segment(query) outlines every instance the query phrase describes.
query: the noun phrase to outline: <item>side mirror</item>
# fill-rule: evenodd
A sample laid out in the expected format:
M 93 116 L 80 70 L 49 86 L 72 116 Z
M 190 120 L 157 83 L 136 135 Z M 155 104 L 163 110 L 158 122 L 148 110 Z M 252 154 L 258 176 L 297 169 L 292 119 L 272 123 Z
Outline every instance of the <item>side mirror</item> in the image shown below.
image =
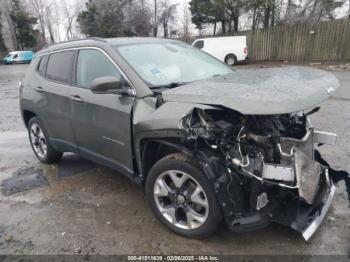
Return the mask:
M 100 77 L 93 80 L 90 88 L 93 93 L 98 94 L 112 94 L 112 93 L 116 94 L 125 95 L 129 95 L 133 94 L 131 89 L 130 88 L 126 88 L 127 84 L 125 80 L 123 78 L 122 80 L 112 76 L 109 76 L 105 77 Z

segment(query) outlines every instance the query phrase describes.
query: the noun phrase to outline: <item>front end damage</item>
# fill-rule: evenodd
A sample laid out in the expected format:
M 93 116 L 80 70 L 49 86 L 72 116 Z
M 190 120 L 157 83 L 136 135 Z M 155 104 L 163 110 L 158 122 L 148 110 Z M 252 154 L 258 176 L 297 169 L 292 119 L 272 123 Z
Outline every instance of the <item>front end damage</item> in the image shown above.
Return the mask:
M 315 149 L 315 145 L 321 145 L 325 144 L 336 145 L 336 135 L 315 130 L 308 120 L 308 115 L 314 113 L 317 109 L 307 113 L 261 116 L 263 115 L 244 115 L 232 110 L 222 108 L 218 109 L 195 109 L 181 120 L 181 129 L 185 131 L 187 138 L 186 144 L 192 151 L 194 156 L 201 164 L 205 173 L 212 182 L 227 223 L 230 229 L 237 232 L 242 232 L 264 227 L 271 222 L 276 222 L 288 226 L 301 233 L 306 240 L 310 238 L 320 225 L 331 204 L 335 191 L 334 183 L 344 179 L 349 187 L 349 176 L 346 172 L 333 170 Z

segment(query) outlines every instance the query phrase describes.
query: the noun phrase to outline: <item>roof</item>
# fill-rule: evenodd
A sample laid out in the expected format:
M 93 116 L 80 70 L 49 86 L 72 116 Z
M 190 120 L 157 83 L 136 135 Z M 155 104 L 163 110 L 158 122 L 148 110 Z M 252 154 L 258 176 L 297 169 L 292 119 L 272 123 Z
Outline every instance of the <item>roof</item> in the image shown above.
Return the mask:
M 33 53 L 32 51 L 28 50 L 29 51 L 25 50 L 20 50 L 16 51 L 17 50 L 9 52 L 9 54 L 18 53 L 23 53 L 27 52 L 28 54 L 28 52 Z
M 174 41 L 174 40 L 162 38 L 146 37 L 124 37 L 120 38 L 109 38 L 103 39 L 112 46 L 122 45 L 131 44 L 153 43 L 157 42 Z
M 75 48 L 85 46 L 94 46 L 103 44 L 107 44 L 111 46 L 125 45 L 130 44 L 134 44 L 149 43 L 169 41 L 175 41 L 168 39 L 161 38 L 145 37 L 132 37 L 110 38 L 100 38 L 92 37 L 94 38 L 89 38 L 73 40 L 59 43 L 51 45 L 43 49 L 36 53 L 36 55 L 41 55 L 39 54 L 46 53 L 56 51 L 63 49 Z
M 35 54 L 35 55 L 39 55 L 44 53 L 48 53 L 61 50 L 63 49 L 67 49 L 80 47 L 87 46 L 95 46 L 98 44 L 108 43 L 105 40 L 101 38 L 87 38 L 85 39 L 81 39 L 68 41 L 50 45 L 47 47 L 42 49 Z

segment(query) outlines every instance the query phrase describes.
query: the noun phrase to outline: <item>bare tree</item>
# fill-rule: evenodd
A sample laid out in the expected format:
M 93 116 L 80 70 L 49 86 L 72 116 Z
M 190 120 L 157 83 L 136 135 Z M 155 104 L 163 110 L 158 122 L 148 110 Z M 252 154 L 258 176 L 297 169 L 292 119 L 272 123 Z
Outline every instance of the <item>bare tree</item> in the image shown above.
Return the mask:
M 284 20 L 290 21 L 294 15 L 296 10 L 296 6 L 293 1 L 294 0 L 288 0 L 287 3 L 286 11 Z
M 153 35 L 155 37 L 157 37 L 158 33 L 159 17 L 160 10 L 161 6 L 161 4 L 159 0 L 153 0 L 152 7 L 152 17 Z
M 4 35 L 3 36 L 4 41 L 8 49 L 16 49 L 18 48 L 18 44 L 14 25 L 12 20 L 10 16 L 12 9 L 11 1 L 9 0 L 1 0 L 0 3 L 0 8 L 2 12 L 2 16 L 0 22 L 2 23 Z
M 40 30 L 43 44 L 44 43 L 48 42 L 55 43 L 56 39 L 60 40 L 59 32 L 60 22 L 59 18 L 60 14 L 59 10 L 58 10 L 56 1 L 52 0 L 27 0 L 30 13 L 38 19 L 38 25 Z
M 182 31 L 183 36 L 183 40 L 188 41 L 190 36 L 190 34 L 189 29 L 191 20 L 191 16 L 188 4 L 186 3 L 187 4 L 183 4 L 183 16 L 182 21 L 183 33 Z
M 77 26 L 76 28 L 77 23 L 76 18 L 77 20 L 78 15 L 83 8 L 83 3 L 85 3 L 81 1 L 77 1 L 73 4 L 69 4 L 72 2 L 68 0 L 62 0 L 60 1 L 61 5 L 61 13 L 64 25 L 65 31 L 65 39 L 68 40 L 75 39 L 77 38 L 79 34 L 77 31 Z
M 53 24 L 53 13 L 52 8 L 53 7 L 49 6 L 46 11 L 45 22 L 46 20 L 46 27 L 48 31 L 50 40 L 51 43 L 55 43 L 54 22 Z
M 283 23 L 287 24 L 304 23 L 317 23 L 323 20 L 335 19 L 336 15 L 336 10 L 341 7 L 345 4 L 346 0 L 298 0 L 300 1 L 292 0 L 288 0 L 287 5 L 287 10 L 286 15 L 283 19 Z
M 46 22 L 48 7 L 48 2 L 44 0 L 28 0 L 29 9 L 32 15 L 34 15 L 37 17 L 39 26 L 40 28 L 42 39 L 42 40 L 45 44 L 46 40 Z
M 61 40 L 60 25 L 62 24 L 61 21 L 61 13 L 60 8 L 57 1 L 53 1 L 51 5 L 51 11 L 50 20 L 52 25 L 54 37 L 57 42 L 60 42 Z
M 65 21 L 65 38 L 66 40 L 70 40 L 73 36 L 72 29 L 73 31 L 73 25 L 74 19 L 76 16 L 77 15 L 73 14 L 72 9 L 69 5 L 66 0 L 62 0 L 61 3 L 61 7 L 62 15 Z
M 169 23 L 174 21 L 175 19 L 176 9 L 178 5 L 179 4 L 173 4 L 168 0 L 163 0 L 161 3 L 161 14 L 159 19 L 162 26 L 163 27 L 164 35 L 165 38 L 169 37 Z

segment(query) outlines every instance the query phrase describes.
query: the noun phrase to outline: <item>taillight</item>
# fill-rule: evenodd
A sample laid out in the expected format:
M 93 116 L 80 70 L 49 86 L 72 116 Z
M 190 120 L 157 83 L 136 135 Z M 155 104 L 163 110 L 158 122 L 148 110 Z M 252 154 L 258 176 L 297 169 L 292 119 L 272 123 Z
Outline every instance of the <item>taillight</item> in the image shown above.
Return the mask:
M 244 48 L 244 54 L 247 54 L 248 52 L 248 48 L 246 48 L 248 47 Z

